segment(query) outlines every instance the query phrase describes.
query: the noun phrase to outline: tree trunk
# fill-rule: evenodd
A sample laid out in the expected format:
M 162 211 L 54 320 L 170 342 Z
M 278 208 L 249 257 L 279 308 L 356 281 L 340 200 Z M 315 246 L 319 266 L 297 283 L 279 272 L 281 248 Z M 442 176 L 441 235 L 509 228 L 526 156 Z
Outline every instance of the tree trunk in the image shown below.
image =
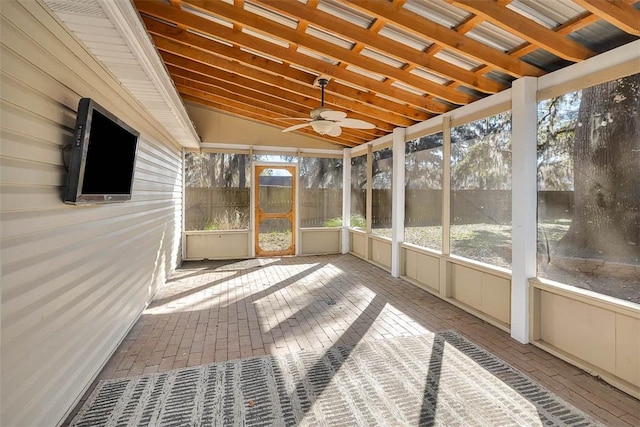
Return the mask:
M 246 186 L 246 176 L 245 172 L 246 168 L 245 159 L 246 159 L 245 155 L 239 155 L 239 167 L 238 165 L 239 171 L 239 188 L 245 188 Z
M 598 85 L 583 90 L 575 136 L 573 156 L 575 199 L 574 217 L 568 232 L 561 241 L 561 246 L 576 255 L 596 258 L 635 262 L 640 262 L 640 120 L 638 108 L 640 104 L 640 73 L 623 79 Z

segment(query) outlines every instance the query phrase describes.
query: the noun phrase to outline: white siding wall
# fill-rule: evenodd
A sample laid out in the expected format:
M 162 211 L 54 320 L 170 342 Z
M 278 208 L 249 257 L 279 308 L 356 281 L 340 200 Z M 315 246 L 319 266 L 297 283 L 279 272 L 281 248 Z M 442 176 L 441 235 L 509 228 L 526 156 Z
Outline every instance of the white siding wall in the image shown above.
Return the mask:
M 4 426 L 57 425 L 75 403 L 126 334 L 157 289 L 179 262 L 181 219 L 182 164 L 179 147 L 122 88 L 52 17 L 37 1 L 22 3 L 1 1 L 1 104 L 0 203 L 1 311 L 1 369 L 2 403 L 0 424 Z M 71 143 L 78 99 L 90 96 L 141 132 L 138 161 L 136 166 L 132 200 L 126 203 L 88 207 L 73 207 L 62 203 L 62 188 L 66 175 L 61 153 L 62 144 Z

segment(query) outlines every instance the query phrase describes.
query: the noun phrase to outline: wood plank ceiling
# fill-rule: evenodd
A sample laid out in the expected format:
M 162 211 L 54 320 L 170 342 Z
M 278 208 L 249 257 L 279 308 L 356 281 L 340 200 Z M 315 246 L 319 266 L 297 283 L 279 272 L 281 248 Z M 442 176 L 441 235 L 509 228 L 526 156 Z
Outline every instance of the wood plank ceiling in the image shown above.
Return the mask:
M 342 146 L 354 146 L 390 133 L 394 127 L 411 125 L 509 87 L 512 81 L 523 76 L 539 76 L 634 40 L 640 36 L 640 0 L 230 0 L 134 0 L 135 5 L 183 100 L 230 114 L 282 128 L 297 124 L 321 103 L 317 78 L 329 78 L 325 96 L 325 106 L 375 124 L 375 130 L 345 129 L 339 137 L 321 137 Z M 298 131 L 320 138 L 309 126 Z

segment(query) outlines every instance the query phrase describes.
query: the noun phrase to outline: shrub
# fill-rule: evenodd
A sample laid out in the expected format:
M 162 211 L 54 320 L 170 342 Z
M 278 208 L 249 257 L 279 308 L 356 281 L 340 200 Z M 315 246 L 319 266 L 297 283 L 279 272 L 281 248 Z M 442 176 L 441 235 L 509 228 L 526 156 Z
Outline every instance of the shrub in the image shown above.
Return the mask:
M 358 214 L 352 214 L 350 219 L 351 227 L 356 228 L 362 228 L 362 229 L 366 228 L 366 219 L 362 215 Z M 336 217 L 326 220 L 324 226 L 327 227 L 342 227 L 342 217 Z
M 249 229 L 249 219 L 246 213 L 241 212 L 236 209 L 232 211 L 225 211 L 225 213 L 216 217 L 210 219 L 205 223 L 204 230 L 226 230 Z

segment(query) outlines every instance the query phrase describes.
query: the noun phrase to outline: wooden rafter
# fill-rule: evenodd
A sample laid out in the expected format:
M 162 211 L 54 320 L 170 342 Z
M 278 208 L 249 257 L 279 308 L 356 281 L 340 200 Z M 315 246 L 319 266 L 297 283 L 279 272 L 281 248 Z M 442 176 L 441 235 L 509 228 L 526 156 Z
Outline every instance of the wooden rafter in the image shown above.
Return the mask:
M 640 11 L 632 6 L 632 2 L 617 0 L 573 0 L 578 4 L 595 15 L 628 33 L 633 35 L 640 36 Z
M 171 7 L 162 3 L 141 1 L 137 0 L 136 4 L 140 11 L 146 14 L 172 23 L 181 22 L 191 29 L 212 37 L 216 37 L 249 49 L 264 52 L 268 52 L 270 56 L 278 58 L 285 62 L 299 66 L 306 69 L 312 70 L 321 75 L 327 75 L 375 93 L 379 93 L 396 100 L 400 103 L 405 103 L 438 114 L 449 111 L 451 107 L 394 87 L 390 87 L 372 79 L 361 76 L 325 61 L 308 56 L 298 52 L 292 52 L 287 48 L 268 42 L 242 32 L 237 32 L 232 29 L 187 12 L 171 10 Z
M 554 30 L 559 34 L 567 35 L 597 21 L 599 19 L 594 15 L 587 13 L 579 16 L 563 24 Z M 517 57 L 522 57 L 538 49 L 538 46 L 529 43 L 525 43 L 508 53 L 512 56 Z M 489 65 L 484 65 L 475 70 L 475 74 L 484 74 L 496 68 Z M 471 20 L 479 20 L 480 18 L 474 15 Z
M 631 35 L 640 35 L 640 13 L 637 8 L 638 0 L 570 0 L 587 11 L 553 28 L 541 25 L 510 0 L 443 0 L 442 10 L 456 9 L 467 16 L 450 27 L 441 24 L 437 17 L 441 10 L 424 10 L 429 16 L 413 8 L 410 0 L 309 0 L 305 2 L 278 0 L 133 0 L 143 21 L 183 100 L 280 128 L 300 123 L 319 105 L 320 90 L 315 82 L 321 77 L 331 80 L 325 91 L 324 102 L 328 108 L 347 112 L 349 117 L 373 123 L 375 130 L 344 129 L 340 137 L 334 138 L 318 135 L 310 128 L 302 128 L 299 133 L 346 146 L 354 146 L 389 133 L 397 126 L 407 127 L 508 87 L 511 78 L 543 75 L 545 69 L 557 67 L 561 62 L 545 61 L 546 55 L 529 55 L 537 51 L 545 51 L 565 60 L 577 62 L 596 55 L 571 34 L 603 19 Z M 498 49 L 470 34 L 486 22 L 525 42 L 506 52 Z M 409 33 L 426 49 L 382 34 L 387 29 Z M 450 56 L 456 54 L 478 64 L 474 68 L 458 62 Z M 492 37 L 492 32 L 483 33 L 483 37 Z M 331 13 L 340 8 L 343 13 Z
M 427 37 L 437 43 L 483 63 L 491 65 L 515 77 L 543 75 L 543 71 L 534 66 L 524 62 L 505 53 L 490 47 L 470 38 L 464 36 L 456 31 L 414 14 L 401 8 L 395 8 L 391 3 L 372 0 L 337 0 L 363 12 L 382 17 L 397 26 L 420 37 Z
M 201 82 L 183 77 L 179 75 L 174 75 L 176 86 L 181 93 L 187 93 L 191 95 L 217 102 L 220 105 L 231 107 L 240 110 L 254 113 L 256 120 L 263 121 L 268 124 L 273 122 L 278 123 L 279 126 L 297 124 L 302 122 L 298 120 L 293 120 L 288 109 L 275 105 L 267 101 L 262 101 L 238 92 L 226 90 L 219 87 L 214 88 Z M 356 129 L 348 129 L 344 128 L 342 137 L 349 141 L 360 143 L 372 140 L 380 136 L 375 133 L 366 132 Z
M 310 97 L 318 98 L 318 89 L 313 87 L 314 75 L 263 58 L 235 48 L 229 47 L 190 33 L 185 33 L 165 24 L 145 18 L 149 31 L 153 34 L 156 47 L 162 51 L 176 55 L 170 57 L 174 64 L 178 57 L 184 58 L 182 62 L 189 61 L 194 63 L 189 67 L 204 74 L 209 73 L 210 66 L 253 79 L 259 83 L 264 83 Z M 362 91 L 334 83 L 326 94 L 326 102 L 337 107 L 350 110 L 400 126 L 408 126 L 418 121 L 425 120 L 431 116 L 419 110 L 391 102 Z
M 227 99 L 211 94 L 207 92 L 183 86 L 177 86 L 179 92 L 185 100 L 204 105 L 219 111 L 250 119 L 281 128 L 285 122 L 285 126 L 289 126 L 286 121 L 287 117 L 279 116 L 268 110 L 248 106 L 240 102 Z M 316 138 L 325 140 L 347 146 L 354 146 L 368 141 L 364 138 L 356 138 L 346 134 L 340 136 L 340 138 L 335 138 L 326 136 L 321 136 L 310 130 L 302 128 L 300 132 Z
M 233 100 L 238 100 L 242 99 L 246 105 L 262 108 L 270 108 L 272 111 L 288 118 L 308 118 L 309 114 L 310 108 L 305 109 L 295 103 L 280 99 L 274 98 L 266 94 L 259 90 L 253 90 L 216 78 L 199 74 L 170 65 L 169 69 L 175 82 L 183 85 L 226 97 Z M 353 131 L 353 135 L 358 135 L 364 138 L 374 138 L 384 135 L 389 131 L 383 132 L 375 130 L 361 130 Z
M 594 52 L 580 44 L 531 20 L 520 14 L 500 5 L 496 1 L 458 0 L 445 0 L 448 2 L 487 20 L 505 30 L 518 36 L 532 44 L 538 46 L 563 58 L 574 62 L 586 59 L 594 55 Z
M 505 86 L 497 82 L 475 74 L 471 71 L 456 66 L 446 61 L 436 58 L 391 39 L 375 36 L 370 29 L 364 29 L 354 24 L 337 21 L 334 16 L 319 10 L 314 10 L 298 2 L 266 2 L 260 0 L 260 4 L 291 16 L 296 16 L 309 22 L 318 27 L 353 40 L 363 45 L 367 45 L 381 52 L 385 52 L 398 59 L 416 66 L 420 66 L 447 79 L 453 80 L 467 86 L 486 93 L 495 93 L 505 89 Z M 378 27 L 384 26 L 384 22 L 378 21 Z
M 374 48 L 381 52 L 387 52 L 395 58 L 413 65 L 422 67 L 447 79 L 453 80 L 486 93 L 495 93 L 505 89 L 505 86 L 495 81 L 482 77 L 478 77 L 471 71 L 459 67 L 393 40 L 383 37 L 377 37 L 371 28 L 365 29 L 353 24 L 337 21 L 331 14 L 318 10 L 312 10 L 301 3 L 295 2 L 267 2 L 263 5 L 291 16 L 296 16 L 309 22 L 316 26 L 353 40 L 364 45 Z M 384 22 L 377 20 L 378 27 L 384 26 Z
M 415 88 L 425 91 L 437 97 L 456 104 L 466 104 L 476 99 L 462 92 L 448 89 L 441 85 L 419 77 L 392 66 L 356 53 L 351 50 L 306 34 L 299 31 L 250 13 L 244 12 L 219 0 L 192 0 L 190 4 L 198 7 L 207 12 L 254 30 L 266 33 L 273 37 L 304 47 L 339 61 L 353 65 L 371 72 L 395 79 Z
M 207 55 L 203 52 L 191 55 L 188 47 L 172 51 L 166 50 L 166 46 L 176 42 L 158 39 L 156 42 L 165 63 L 202 75 L 204 79 L 208 76 L 231 82 L 236 85 L 247 88 L 256 88 L 266 96 L 295 103 L 308 109 L 318 107 L 320 92 L 317 88 L 309 87 L 284 78 L 242 65 L 224 58 L 216 58 L 214 62 L 205 57 L 205 62 L 198 59 L 200 55 Z M 412 123 L 410 120 L 342 98 L 325 94 L 325 101 L 327 105 L 334 106 L 354 112 L 352 116 L 376 123 L 379 128 L 391 131 L 393 128 L 393 124 L 387 124 L 395 121 L 407 123 Z

